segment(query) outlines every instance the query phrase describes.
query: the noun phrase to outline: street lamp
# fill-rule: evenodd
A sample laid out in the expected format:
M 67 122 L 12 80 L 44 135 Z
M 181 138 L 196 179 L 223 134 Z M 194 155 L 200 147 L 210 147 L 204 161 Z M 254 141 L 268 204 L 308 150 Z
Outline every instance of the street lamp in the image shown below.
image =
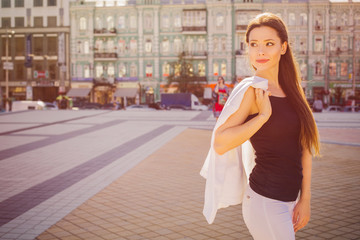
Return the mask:
M 5 65 L 7 66 L 5 70 L 6 70 L 6 98 L 5 102 L 6 106 L 6 112 L 10 111 L 9 110 L 9 83 L 8 85 L 9 77 L 9 65 L 7 63 L 8 63 L 9 47 L 9 37 L 11 38 L 14 33 L 15 35 L 15 31 L 11 30 L 7 30 L 6 39 L 6 64 Z

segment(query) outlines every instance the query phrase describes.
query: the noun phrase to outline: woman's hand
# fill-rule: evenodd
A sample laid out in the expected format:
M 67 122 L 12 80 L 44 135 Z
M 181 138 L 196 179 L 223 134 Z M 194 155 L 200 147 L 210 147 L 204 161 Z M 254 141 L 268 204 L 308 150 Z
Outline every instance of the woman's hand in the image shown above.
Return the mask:
M 310 219 L 311 212 L 310 207 L 310 200 L 302 200 L 300 199 L 297 203 L 294 209 L 293 214 L 293 221 L 294 231 L 296 232 L 302 228 L 306 226 Z
M 272 113 L 271 103 L 270 102 L 269 95 L 271 95 L 272 94 L 268 91 L 265 91 L 259 88 L 256 88 L 255 90 L 256 104 L 258 108 L 259 112 L 259 116 L 262 116 L 266 118 L 266 120 L 268 120 Z

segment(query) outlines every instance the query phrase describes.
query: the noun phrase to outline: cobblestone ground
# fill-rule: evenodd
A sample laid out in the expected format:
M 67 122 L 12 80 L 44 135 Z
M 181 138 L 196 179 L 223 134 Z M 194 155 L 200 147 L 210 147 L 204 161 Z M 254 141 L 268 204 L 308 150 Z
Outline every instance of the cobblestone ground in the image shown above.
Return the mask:
M 61 111 L 53 113 L 31 112 L 16 114 L 0 115 L 0 213 L 0 240 L 19 239 L 212 239 L 252 239 L 242 220 L 241 205 L 220 209 L 213 225 L 208 225 L 202 213 L 205 180 L 200 177 L 199 172 L 208 151 L 211 132 L 214 122 L 210 112 L 129 112 L 87 111 L 81 112 Z M 360 127 L 360 115 L 355 114 L 349 115 L 323 114 L 315 115 L 319 128 L 322 141 L 322 156 L 313 160 L 312 207 L 312 217 L 308 226 L 297 233 L 297 239 L 360 239 L 359 181 L 360 177 L 360 138 L 358 134 Z

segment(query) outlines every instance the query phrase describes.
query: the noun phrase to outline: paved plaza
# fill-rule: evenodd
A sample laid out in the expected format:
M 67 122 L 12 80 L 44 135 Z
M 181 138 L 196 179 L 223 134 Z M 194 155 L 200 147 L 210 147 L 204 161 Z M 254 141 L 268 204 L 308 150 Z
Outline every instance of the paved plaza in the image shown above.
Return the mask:
M 220 209 L 213 225 L 208 225 L 202 214 L 205 180 L 198 175 L 209 148 L 211 132 L 215 122 L 210 111 L 105 111 L 99 110 L 65 111 L 34 111 L 0 114 L 0 239 L 36 239 L 40 240 L 61 239 L 236 239 L 252 239 L 242 219 L 241 205 Z M 313 160 L 312 196 L 312 216 L 309 224 L 296 234 L 297 239 L 360 239 L 360 207 L 359 203 L 360 189 L 360 113 L 316 113 L 315 117 L 319 128 L 322 143 L 322 155 Z

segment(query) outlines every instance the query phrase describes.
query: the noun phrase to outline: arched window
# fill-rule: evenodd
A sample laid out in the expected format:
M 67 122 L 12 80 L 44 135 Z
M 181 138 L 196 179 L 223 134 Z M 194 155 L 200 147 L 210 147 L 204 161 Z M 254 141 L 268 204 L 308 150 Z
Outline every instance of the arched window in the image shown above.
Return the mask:
M 223 13 L 219 13 L 221 12 L 217 13 L 216 18 L 216 26 L 217 28 L 221 28 L 224 27 L 224 23 L 225 21 Z
M 85 54 L 89 54 L 89 41 L 84 41 L 84 52 Z
M 214 76 L 218 76 L 219 74 L 219 64 L 216 62 L 214 62 L 213 65 L 213 74 Z
M 215 37 L 213 41 L 213 48 L 214 52 L 218 52 L 219 51 L 219 47 L 218 44 L 219 46 L 219 41 L 217 37 Z
M 162 17 L 162 27 L 165 28 L 169 28 L 170 24 L 169 19 L 169 15 L 168 14 L 164 14 Z
M 296 24 L 296 20 L 295 13 L 289 13 L 289 25 L 291 26 L 295 26 Z
M 96 69 L 96 78 L 99 78 L 103 76 L 103 66 L 100 64 L 97 65 L 95 71 Z
M 101 30 L 102 28 L 102 22 L 100 18 L 101 17 L 96 17 L 95 20 L 95 27 L 97 30 Z
M 125 16 L 119 16 L 118 21 L 118 28 L 121 29 L 125 29 L 126 25 L 125 24 Z
M 206 75 L 205 70 L 206 70 L 205 65 L 205 63 L 203 62 L 199 62 L 198 65 L 198 75 L 200 76 L 204 76 Z
M 109 30 L 114 29 L 114 20 L 112 16 L 108 16 L 107 19 L 107 29 Z
M 306 26 L 307 24 L 307 14 L 305 13 L 300 13 L 300 25 L 302 26 Z
M 126 75 L 126 65 L 125 67 L 124 63 L 120 63 L 119 67 L 119 71 L 118 74 L 120 78 L 127 76 Z
M 81 17 L 79 21 L 80 23 L 80 30 L 86 30 L 87 28 L 87 22 L 85 17 Z
M 166 61 L 163 65 L 163 75 L 164 77 L 168 77 L 170 73 L 170 63 L 169 65 Z
M 115 75 L 115 69 L 113 63 L 110 63 L 107 69 L 107 73 L 109 77 L 114 77 Z
M 320 61 L 318 61 L 317 63 L 316 61 L 315 68 L 315 75 L 322 75 L 322 65 Z
M 153 73 L 153 67 L 151 63 L 148 63 L 146 66 L 145 73 L 146 71 L 146 77 L 152 77 Z
M 133 63 L 132 62 L 130 69 L 130 77 L 137 77 L 137 66 Z

